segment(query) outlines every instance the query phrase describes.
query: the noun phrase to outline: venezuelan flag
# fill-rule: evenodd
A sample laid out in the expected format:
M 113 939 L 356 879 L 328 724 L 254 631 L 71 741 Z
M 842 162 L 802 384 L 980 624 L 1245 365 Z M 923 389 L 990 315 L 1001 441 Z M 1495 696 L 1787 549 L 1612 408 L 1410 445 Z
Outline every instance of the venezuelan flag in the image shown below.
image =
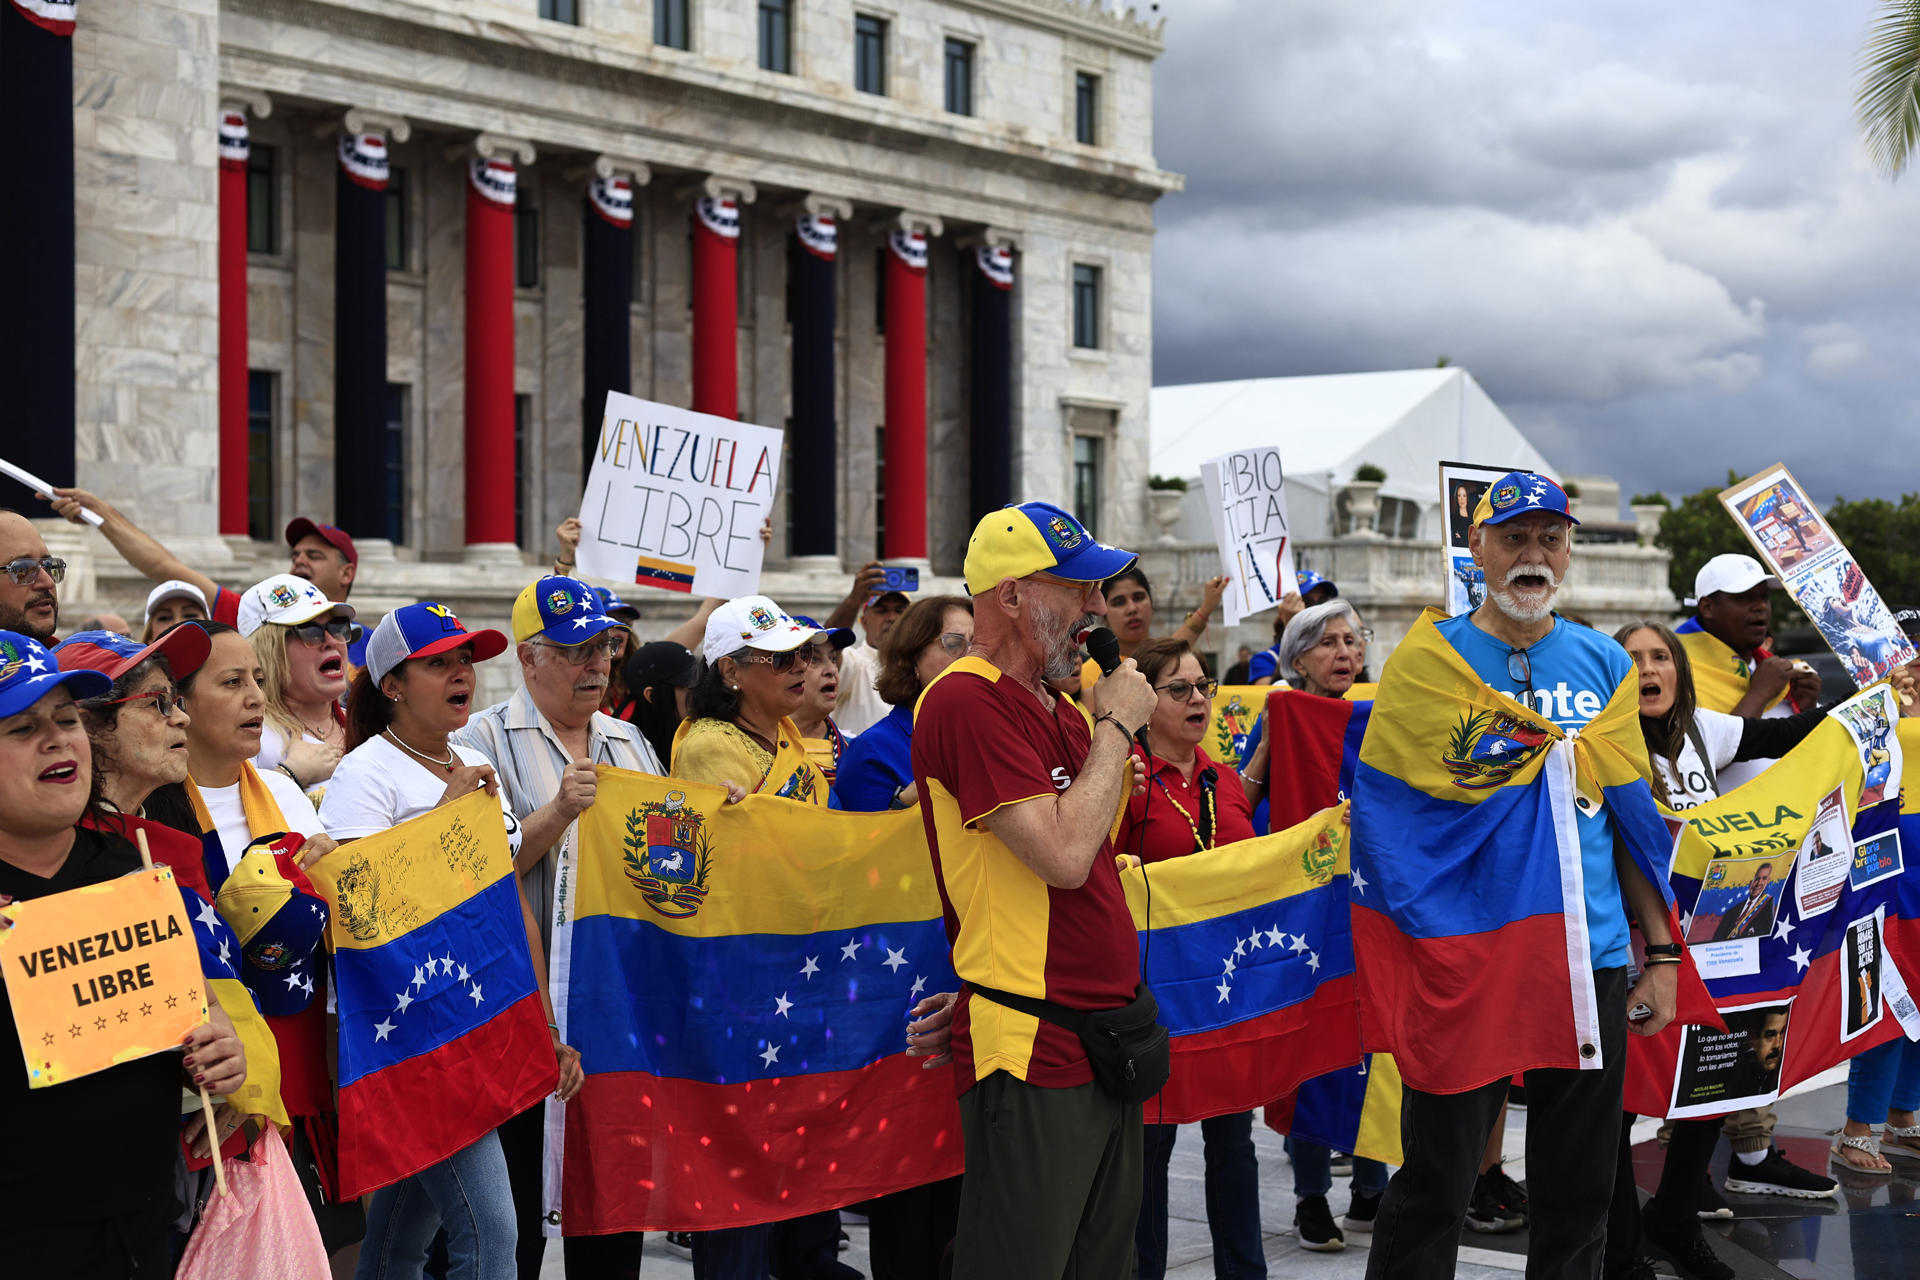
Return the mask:
M 907 1008 L 926 995 L 957 990 L 932 867 L 918 811 L 851 814 L 761 794 L 728 806 L 720 789 L 602 767 L 596 804 L 580 819 L 577 847 L 563 850 L 556 888 L 551 991 L 564 1039 L 580 1051 L 587 1082 L 548 1136 L 548 1166 L 561 1168 L 560 1186 L 548 1185 L 548 1222 L 567 1235 L 658 1229 L 710 1229 L 780 1220 L 953 1176 L 960 1171 L 962 1148 L 951 1072 L 904 1056 Z
M 1142 972 L 1172 1038 L 1173 1070 L 1168 1085 L 1145 1112 L 1152 1123 L 1181 1123 L 1258 1107 L 1324 1071 L 1355 1065 L 1361 1057 L 1347 886 L 1348 841 L 1343 809 L 1336 806 L 1286 831 L 1124 871 L 1121 880 L 1141 936 Z
M 558 1071 L 528 949 L 519 892 L 496 797 L 478 792 L 345 847 L 314 864 L 309 874 L 330 904 L 329 939 L 335 950 L 341 1195 L 350 1199 L 397 1181 L 452 1155 L 556 1088 Z
M 1844 1038 L 1849 981 L 1844 950 L 1849 926 L 1879 916 L 1884 964 L 1890 963 L 1905 979 L 1920 978 L 1920 877 L 1901 871 L 1849 868 L 1830 907 L 1802 912 L 1798 878 L 1807 874 L 1803 847 L 1824 796 L 1841 787 L 1855 845 L 1894 833 L 1899 849 L 1920 849 L 1920 722 L 1899 719 L 1896 732 L 1904 765 L 1898 793 L 1887 787 L 1885 797 L 1862 806 L 1866 749 L 1856 743 L 1836 716 L 1864 700 L 1859 696 L 1840 708 L 1795 749 L 1743 786 L 1684 814 L 1685 826 L 1674 859 L 1671 882 L 1683 910 L 1694 910 L 1715 859 L 1766 857 L 1780 868 L 1772 878 L 1785 886 L 1777 898 L 1774 929 L 1756 941 L 1754 971 L 1707 979 L 1706 986 L 1717 1007 L 1728 1011 L 1760 1005 L 1790 1005 L 1778 1089 L 1784 1090 L 1904 1032 L 1896 1015 L 1883 1006 L 1877 1024 Z M 1657 1037 L 1632 1039 L 1626 1092 L 1629 1111 L 1664 1116 L 1673 1098 L 1682 1029 L 1672 1026 Z
M 641 556 L 637 560 L 634 583 L 684 593 L 691 593 L 696 569 L 694 565 Z
M 1535 712 L 1487 687 L 1434 626 L 1444 615 L 1430 608 L 1389 660 L 1379 687 L 1354 779 L 1352 907 L 1355 944 L 1364 959 L 1360 972 L 1365 1047 L 1394 1053 L 1406 1084 L 1432 1093 L 1460 1092 L 1536 1067 L 1601 1067 L 1598 1010 L 1586 933 L 1576 810 L 1606 804 L 1619 837 L 1645 875 L 1666 893 L 1671 838 L 1652 798 L 1635 682 L 1630 673 L 1575 741 Z M 1681 1017 L 1713 1016 L 1690 962 L 1681 966 Z

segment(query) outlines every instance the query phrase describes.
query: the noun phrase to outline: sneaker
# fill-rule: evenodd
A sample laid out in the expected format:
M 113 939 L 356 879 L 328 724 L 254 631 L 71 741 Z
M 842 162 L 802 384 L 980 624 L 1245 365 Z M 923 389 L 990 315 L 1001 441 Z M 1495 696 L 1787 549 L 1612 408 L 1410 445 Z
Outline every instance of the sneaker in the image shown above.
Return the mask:
M 1682 1218 L 1674 1222 L 1659 1212 L 1644 1212 L 1641 1226 L 1645 1238 L 1662 1249 L 1674 1263 L 1681 1275 L 1699 1280 L 1733 1280 L 1736 1271 L 1723 1261 L 1708 1243 L 1696 1218 Z
M 1836 1180 L 1804 1169 L 1790 1162 L 1778 1147 L 1771 1147 L 1762 1162 L 1752 1165 L 1743 1164 L 1736 1156 L 1729 1165 L 1725 1187 L 1727 1191 L 1745 1194 L 1776 1195 L 1809 1199 L 1820 1199 L 1833 1197 L 1839 1187 Z
M 1729 1219 L 1733 1217 L 1733 1211 L 1712 1181 L 1711 1174 L 1706 1174 L 1696 1194 L 1695 1203 L 1697 1216 L 1701 1219 Z
M 1296 1234 L 1301 1248 L 1308 1251 L 1321 1252 L 1333 1252 L 1345 1249 L 1345 1239 L 1334 1222 L 1324 1196 L 1310 1196 L 1297 1200 L 1295 1222 Z
M 668 1251 L 682 1258 L 690 1259 L 692 1255 L 693 1232 L 665 1232 L 663 1244 Z
M 1480 1175 L 1476 1182 L 1465 1223 L 1469 1229 L 1483 1233 L 1501 1233 L 1516 1230 L 1527 1223 L 1526 1210 L 1508 1204 L 1499 1184 L 1503 1181 L 1517 1189 L 1519 1188 L 1498 1169 Z
M 1345 1231 L 1360 1234 L 1371 1233 L 1382 1198 L 1381 1194 L 1369 1195 L 1353 1192 L 1347 1211 L 1339 1224 Z

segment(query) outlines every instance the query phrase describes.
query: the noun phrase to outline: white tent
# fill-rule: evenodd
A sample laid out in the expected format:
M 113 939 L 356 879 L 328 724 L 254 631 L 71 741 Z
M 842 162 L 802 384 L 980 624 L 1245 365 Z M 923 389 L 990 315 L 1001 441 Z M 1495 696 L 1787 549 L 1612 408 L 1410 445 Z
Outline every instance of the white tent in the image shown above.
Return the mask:
M 1438 463 L 1456 461 L 1534 470 L 1560 477 L 1464 369 L 1439 368 L 1369 373 L 1270 378 L 1153 388 L 1151 395 L 1151 470 L 1156 474 L 1188 477 L 1197 493 L 1199 465 L 1205 460 L 1237 448 L 1277 444 L 1285 470 L 1289 516 L 1297 538 L 1320 538 L 1333 534 L 1334 496 L 1362 463 L 1374 463 L 1387 473 L 1380 496 L 1418 505 L 1417 537 L 1437 540 L 1441 535 Z M 1202 502 L 1187 502 L 1178 534 L 1185 539 L 1211 540 Z

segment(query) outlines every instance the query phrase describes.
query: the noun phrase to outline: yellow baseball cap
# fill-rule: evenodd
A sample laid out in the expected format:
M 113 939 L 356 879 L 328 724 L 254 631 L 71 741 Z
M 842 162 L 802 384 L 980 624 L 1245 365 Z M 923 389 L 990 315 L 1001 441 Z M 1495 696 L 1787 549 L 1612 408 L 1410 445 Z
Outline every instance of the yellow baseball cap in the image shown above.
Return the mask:
M 1008 578 L 1021 578 L 1043 571 L 1074 582 L 1100 582 L 1121 572 L 1136 561 L 1136 554 L 1098 542 L 1073 515 L 1050 503 L 1032 502 L 991 512 L 979 521 L 970 539 L 963 569 L 970 594 L 981 595 Z
M 600 610 L 593 588 L 579 579 L 563 575 L 548 575 L 537 580 L 522 590 L 512 608 L 511 625 L 514 640 L 520 643 L 541 634 L 558 645 L 581 644 L 620 624 Z

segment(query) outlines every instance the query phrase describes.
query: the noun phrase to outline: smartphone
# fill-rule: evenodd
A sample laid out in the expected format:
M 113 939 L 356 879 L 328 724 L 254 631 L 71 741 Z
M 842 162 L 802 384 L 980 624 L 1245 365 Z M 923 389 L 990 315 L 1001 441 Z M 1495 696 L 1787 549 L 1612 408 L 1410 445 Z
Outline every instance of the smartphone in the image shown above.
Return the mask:
M 917 567 L 891 566 L 882 565 L 885 576 L 881 591 L 917 592 L 919 585 L 919 572 Z

